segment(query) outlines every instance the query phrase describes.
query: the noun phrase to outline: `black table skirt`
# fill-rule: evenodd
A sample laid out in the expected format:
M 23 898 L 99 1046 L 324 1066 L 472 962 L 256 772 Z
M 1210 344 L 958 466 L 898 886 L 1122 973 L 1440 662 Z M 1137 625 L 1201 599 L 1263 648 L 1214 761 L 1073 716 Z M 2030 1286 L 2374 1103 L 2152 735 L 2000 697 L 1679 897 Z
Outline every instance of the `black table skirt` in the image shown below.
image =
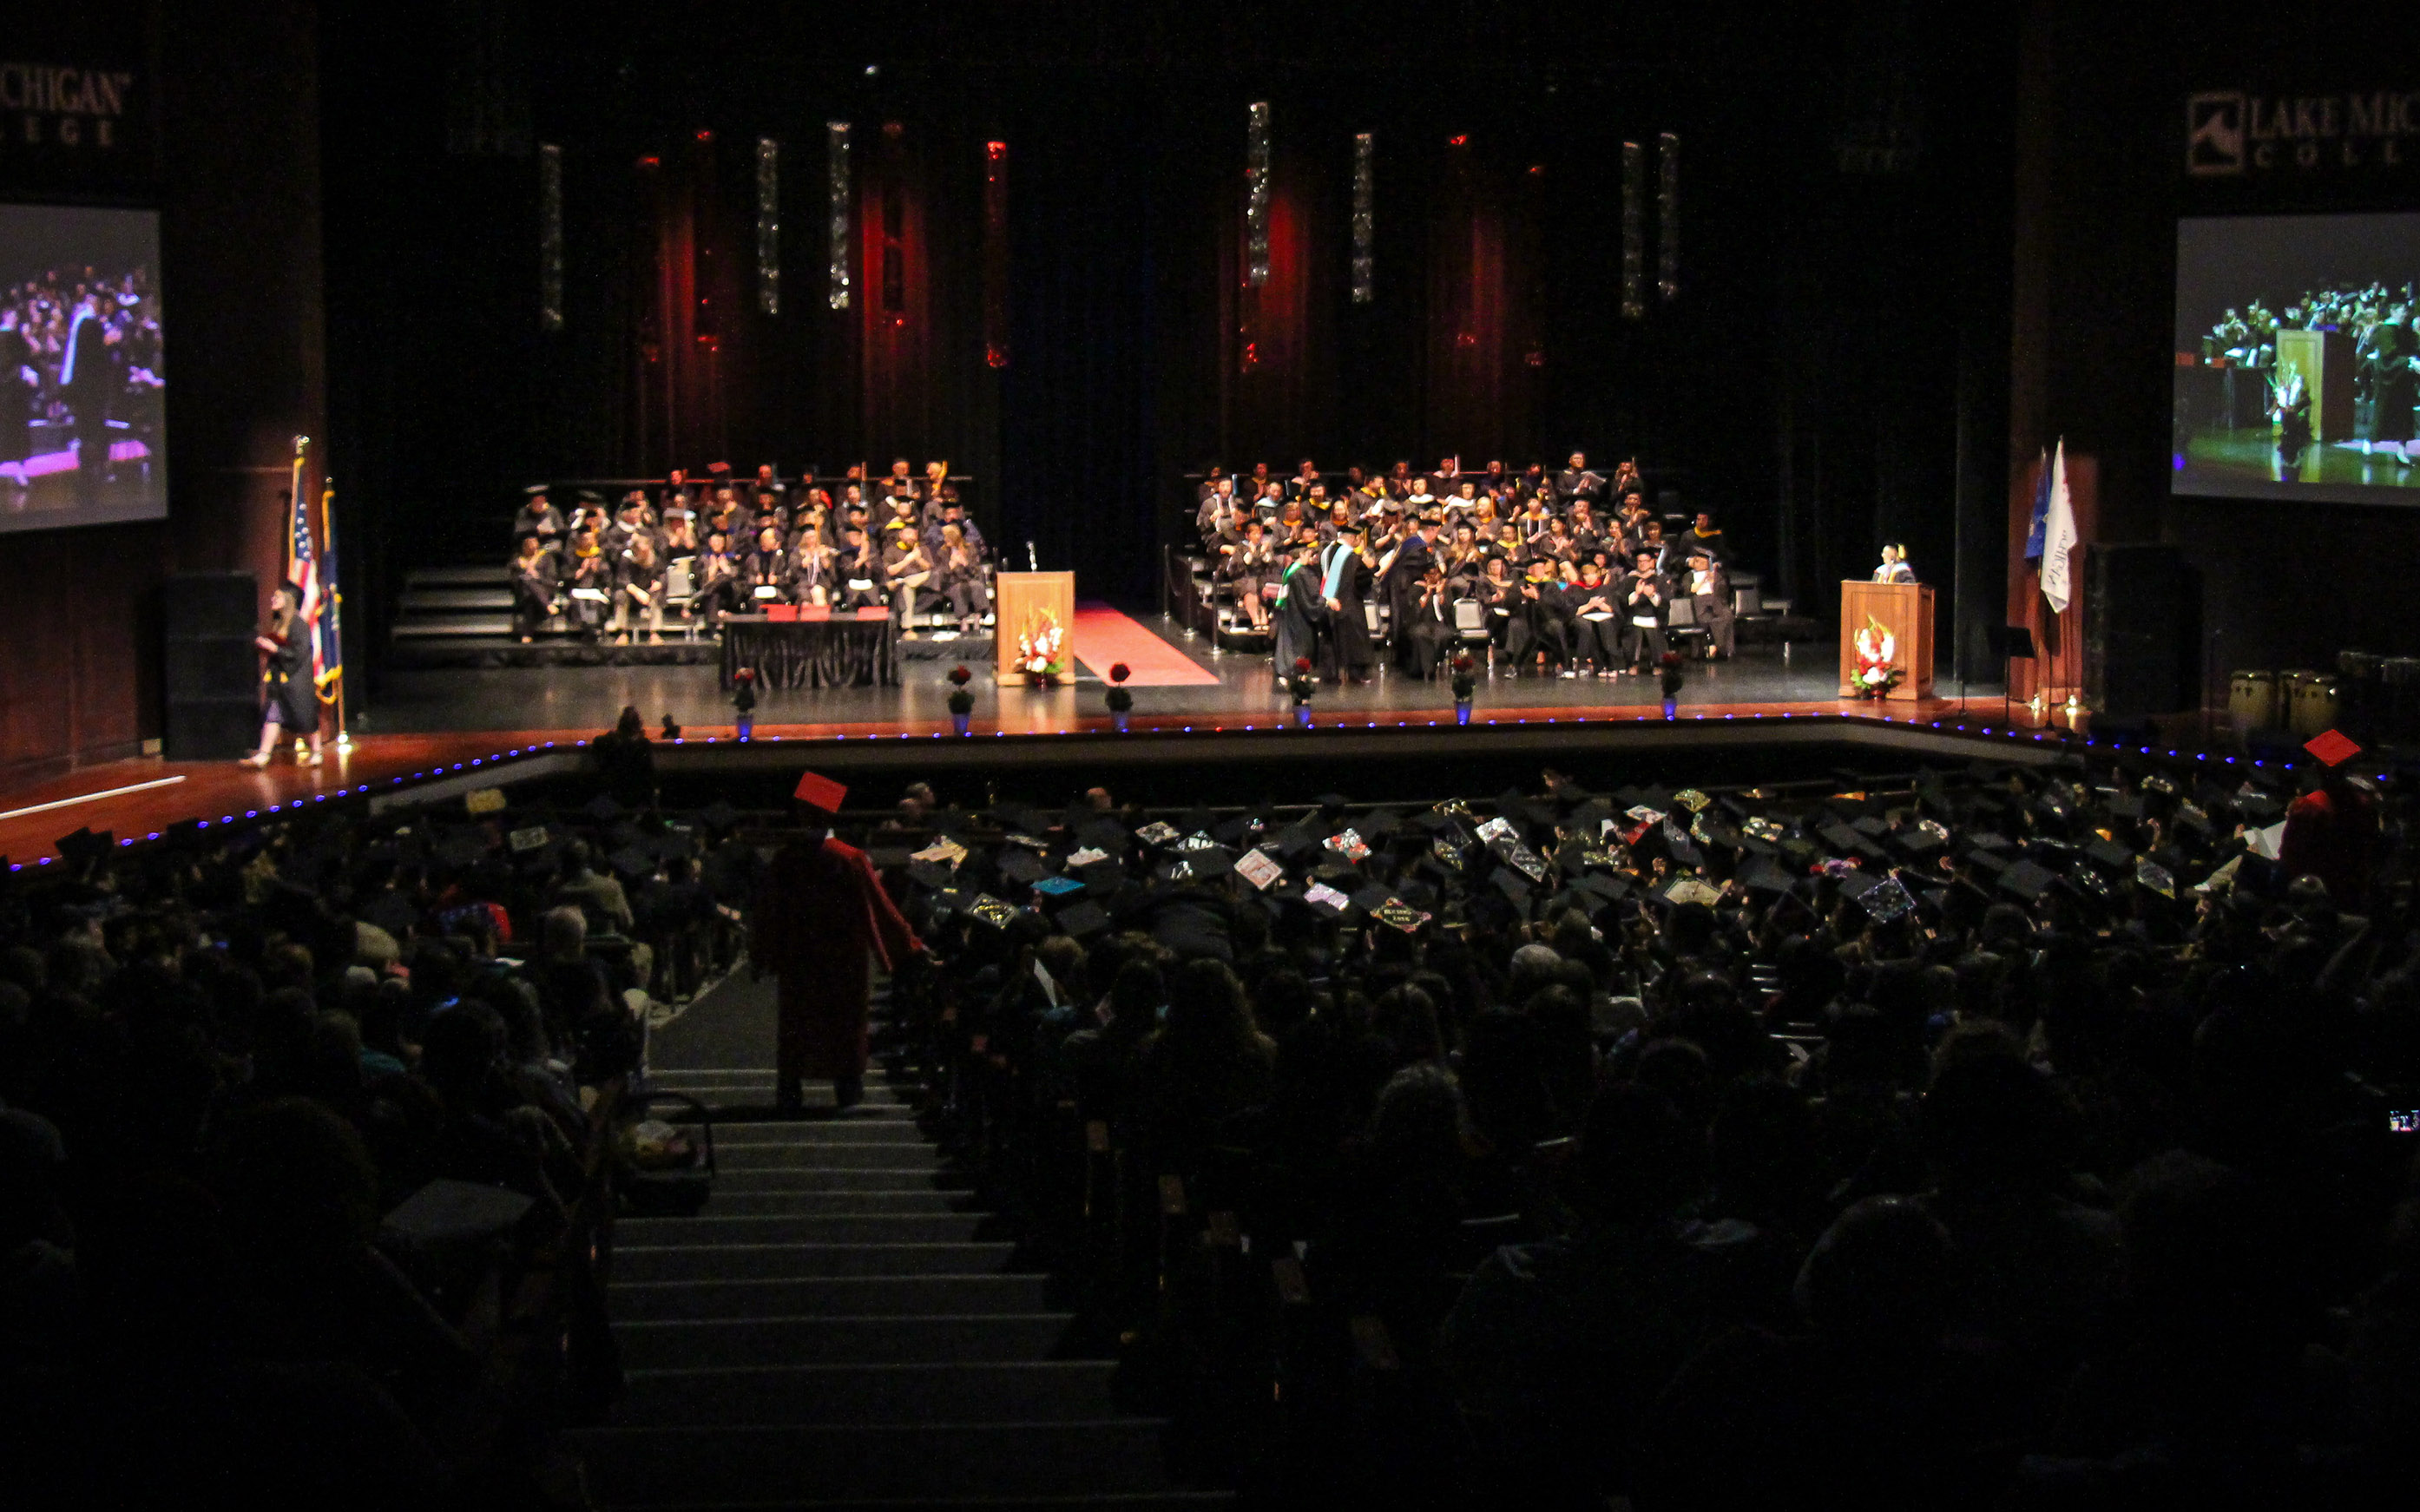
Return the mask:
M 750 615 L 724 618 L 720 670 L 721 687 L 731 690 L 735 670 L 744 666 L 756 670 L 759 688 L 790 689 L 838 687 L 897 686 L 896 623 L 887 614 L 879 619 L 847 617 L 777 623 Z

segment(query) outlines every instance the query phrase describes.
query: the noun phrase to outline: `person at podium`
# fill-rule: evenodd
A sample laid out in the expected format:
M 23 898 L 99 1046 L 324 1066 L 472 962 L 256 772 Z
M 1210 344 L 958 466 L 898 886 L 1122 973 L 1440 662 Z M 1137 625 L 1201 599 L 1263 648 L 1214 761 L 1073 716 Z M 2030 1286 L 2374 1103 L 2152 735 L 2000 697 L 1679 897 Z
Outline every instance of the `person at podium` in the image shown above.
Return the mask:
M 1905 548 L 1898 544 L 1886 544 L 1882 548 L 1880 563 L 1872 574 L 1871 580 L 1876 583 L 1895 583 L 1913 584 L 1917 580 L 1913 569 L 1906 560 Z

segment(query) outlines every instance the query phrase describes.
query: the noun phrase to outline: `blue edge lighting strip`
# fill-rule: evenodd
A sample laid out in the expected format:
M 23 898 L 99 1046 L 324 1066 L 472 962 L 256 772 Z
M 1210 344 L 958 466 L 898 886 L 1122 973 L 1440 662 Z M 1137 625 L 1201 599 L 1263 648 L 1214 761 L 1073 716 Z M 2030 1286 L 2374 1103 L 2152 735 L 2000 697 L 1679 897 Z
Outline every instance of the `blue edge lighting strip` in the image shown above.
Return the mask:
M 1913 715 L 1900 721 L 1886 714 L 1798 714 L 1781 712 L 1773 714 L 1680 715 L 1664 719 L 1632 718 L 1599 720 L 1600 725 L 1646 724 L 1677 724 L 1690 722 L 1763 723 L 1797 720 L 1808 723 L 1837 722 L 1846 725 L 1872 722 L 1895 724 L 2012 744 L 2051 746 L 2065 751 L 2092 751 L 2115 757 L 2135 755 L 2186 762 L 2289 770 L 2295 763 L 2171 748 L 2162 752 L 2149 746 L 2138 746 L 2115 738 L 2102 741 L 2064 732 L 2028 732 L 2013 728 L 1974 727 L 1962 721 L 1924 720 Z M 465 770 L 536 757 L 557 749 L 557 742 L 549 741 L 427 770 L 388 779 L 387 791 L 451 777 Z M 1177 727 L 1122 732 L 1111 730 L 1040 733 L 1016 737 L 1022 739 L 1125 739 L 1133 736 L 1196 733 L 1193 724 Z M 196 829 L 231 825 L 306 807 L 303 799 L 298 798 L 287 804 L 271 805 L 267 810 L 246 810 L 240 816 L 229 813 L 215 821 L 206 818 L 196 821 Z M 1266 724 L 1266 731 L 1300 733 L 1305 730 L 1384 729 L 1391 727 L 1380 720 L 1354 721 L 1336 719 L 1324 726 L 1314 720 L 1307 727 L 1280 719 Z M 374 792 L 369 783 L 309 796 L 310 804 L 366 797 Z M 885 740 L 952 739 L 960 737 L 937 730 L 923 735 L 904 733 L 893 736 L 872 734 L 856 737 L 861 744 L 873 745 Z M 799 737 L 792 743 L 806 748 L 845 744 L 851 737 L 843 735 Z M 1249 733 L 1263 728 L 1255 723 L 1237 726 L 1211 725 L 1203 733 Z M 1425 719 L 1416 726 L 1411 719 L 1396 719 L 1391 729 L 1440 728 L 1438 719 Z M 50 865 L 55 857 L 44 856 L 32 863 L 10 862 L 10 872 Z M 732 744 L 780 744 L 783 736 L 769 735 L 759 738 L 731 740 Z M 1496 728 L 1505 722 L 1494 718 L 1473 722 L 1473 728 Z M 163 832 L 151 831 L 139 843 L 156 842 L 163 839 Z M 119 847 L 134 847 L 139 841 L 130 836 L 117 841 Z M 1535 722 L 1551 726 L 1564 721 L 1554 716 Z M 1527 726 L 1533 721 L 1522 717 L 1509 722 L 1514 726 Z M 670 743 L 675 746 L 690 745 L 690 737 L 678 736 Z M 1578 714 L 1567 722 L 1588 724 L 1588 716 Z M 572 742 L 572 748 L 584 748 L 591 742 L 582 739 Z M 993 738 L 1010 738 L 1005 731 L 992 731 Z M 721 737 L 705 736 L 704 744 L 717 744 Z

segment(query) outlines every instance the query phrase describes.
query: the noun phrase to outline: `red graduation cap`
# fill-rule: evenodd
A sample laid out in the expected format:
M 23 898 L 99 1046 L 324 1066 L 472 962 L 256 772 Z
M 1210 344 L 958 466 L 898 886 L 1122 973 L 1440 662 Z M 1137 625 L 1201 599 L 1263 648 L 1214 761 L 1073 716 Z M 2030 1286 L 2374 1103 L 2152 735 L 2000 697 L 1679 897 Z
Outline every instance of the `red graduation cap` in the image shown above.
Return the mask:
M 2331 729 L 2305 743 L 2304 748 L 2324 765 L 2332 768 L 2340 765 L 2361 752 L 2364 748 L 2338 731 Z
M 845 784 L 812 772 L 802 774 L 794 795 L 799 801 L 829 814 L 838 814 L 848 790 Z
M 730 464 L 726 461 L 716 461 L 708 464 L 706 471 L 710 474 L 721 475 L 730 473 L 732 470 Z

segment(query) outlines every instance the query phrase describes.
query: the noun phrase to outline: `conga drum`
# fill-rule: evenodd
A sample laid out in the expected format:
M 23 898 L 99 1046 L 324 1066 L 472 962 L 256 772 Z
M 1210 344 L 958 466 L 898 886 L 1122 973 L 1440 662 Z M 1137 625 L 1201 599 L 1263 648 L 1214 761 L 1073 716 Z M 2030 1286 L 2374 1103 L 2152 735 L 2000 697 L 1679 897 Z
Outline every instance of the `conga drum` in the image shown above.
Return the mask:
M 2382 660 L 2380 671 L 2383 706 L 2379 720 L 2379 733 L 2385 738 L 2399 744 L 2411 741 L 2420 733 L 2420 657 L 2389 657 Z
M 2374 741 L 2380 714 L 2381 693 L 2380 674 L 2382 657 L 2360 651 L 2345 651 L 2338 654 L 2338 728 L 2359 742 Z
M 2277 724 L 2278 698 L 2277 673 L 2267 671 L 2238 671 L 2231 675 L 2229 686 L 2228 709 L 2230 724 L 2239 738 L 2248 736 L 2253 731 L 2273 727 Z
M 2334 676 L 2314 671 L 2295 672 L 2286 687 L 2288 721 L 2292 733 L 2298 739 L 2306 741 L 2336 726 L 2339 702 L 2337 681 Z

